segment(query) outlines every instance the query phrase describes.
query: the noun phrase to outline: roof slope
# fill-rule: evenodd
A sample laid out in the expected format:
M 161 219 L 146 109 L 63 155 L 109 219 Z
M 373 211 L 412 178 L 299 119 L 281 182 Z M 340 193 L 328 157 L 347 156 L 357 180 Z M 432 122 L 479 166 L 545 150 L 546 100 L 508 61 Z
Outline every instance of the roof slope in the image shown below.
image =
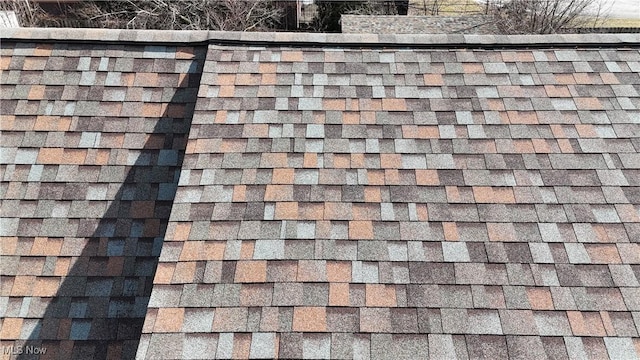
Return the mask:
M 16 42 L 2 41 L 1 127 L 2 167 L 0 242 L 2 283 L 0 307 L 2 348 L 16 347 L 43 349 L 48 358 L 134 358 L 137 348 L 164 234 L 170 213 L 195 101 L 204 52 L 194 47 L 181 48 L 161 46 Z
M 433 358 L 635 359 L 640 357 L 640 44 L 610 36 L 568 37 L 451 37 L 464 42 L 448 44 L 444 37 L 83 31 L 63 32 L 20 29 L 2 43 L 2 144 L 0 304 L 2 346 L 28 345 L 47 349 L 47 358 L 176 358 Z M 177 47 L 190 39 L 211 44 Z M 162 41 L 146 47 L 134 41 Z
M 536 358 L 555 357 L 634 358 L 639 356 L 640 294 L 640 222 L 639 57 L 638 49 L 574 50 L 409 50 L 231 47 L 210 46 L 179 184 L 149 306 L 139 356 L 149 358 L 215 356 L 221 358 L 409 358 Z

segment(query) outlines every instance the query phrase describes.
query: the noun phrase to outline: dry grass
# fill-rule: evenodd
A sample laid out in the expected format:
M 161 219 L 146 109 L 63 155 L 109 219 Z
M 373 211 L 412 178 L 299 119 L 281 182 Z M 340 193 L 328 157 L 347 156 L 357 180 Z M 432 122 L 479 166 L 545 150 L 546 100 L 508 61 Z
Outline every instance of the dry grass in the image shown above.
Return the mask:
M 481 14 L 485 13 L 485 7 L 474 0 L 410 0 L 410 6 L 409 15 L 432 15 L 437 8 L 437 15 L 448 16 L 464 15 L 475 14 Z
M 640 27 L 640 19 L 604 19 L 601 24 L 597 25 L 600 27 Z
M 605 16 L 601 18 L 591 17 L 584 17 L 580 18 L 579 24 L 584 24 L 579 27 L 593 27 L 597 28 L 602 27 L 610 27 L 614 28 L 621 27 L 619 28 L 629 27 L 633 28 L 640 27 L 640 19 L 628 19 L 612 18 L 608 18 Z

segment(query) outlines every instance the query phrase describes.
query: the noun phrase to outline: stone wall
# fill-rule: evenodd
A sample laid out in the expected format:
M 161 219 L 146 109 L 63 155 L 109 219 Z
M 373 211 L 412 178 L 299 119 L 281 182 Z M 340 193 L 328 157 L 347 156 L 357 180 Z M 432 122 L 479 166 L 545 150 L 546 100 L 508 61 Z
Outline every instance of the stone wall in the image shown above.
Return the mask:
M 462 16 L 376 16 L 350 15 L 344 15 L 341 17 L 342 33 L 349 33 L 401 34 L 495 34 L 496 32 L 490 17 L 484 15 Z

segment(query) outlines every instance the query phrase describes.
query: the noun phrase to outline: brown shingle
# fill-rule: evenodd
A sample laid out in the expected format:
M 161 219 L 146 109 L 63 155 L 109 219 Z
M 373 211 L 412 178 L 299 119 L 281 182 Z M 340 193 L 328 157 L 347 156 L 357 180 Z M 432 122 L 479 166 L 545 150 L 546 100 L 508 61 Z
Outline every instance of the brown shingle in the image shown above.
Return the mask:
M 214 318 L 212 330 L 216 332 L 223 332 L 244 331 L 246 330 L 247 318 L 248 313 L 247 308 L 231 308 L 221 307 L 216 309 L 214 316 Z
M 549 290 L 545 288 L 527 288 L 527 296 L 529 300 L 530 305 L 533 310 L 553 310 L 554 308 L 553 301 Z
M 3 326 L 1 331 L 0 329 L 0 338 L 4 340 L 7 339 L 14 339 L 18 338 L 22 329 L 23 322 L 23 318 L 5 318 L 3 321 Z
M 327 330 L 327 319 L 326 308 L 320 307 L 295 307 L 293 315 L 293 324 L 292 331 L 313 332 L 323 332 Z
M 358 220 L 354 220 L 349 222 L 349 239 L 373 239 L 374 234 L 373 233 L 373 227 L 371 221 Z
M 396 293 L 394 286 L 379 284 L 366 284 L 366 306 L 371 307 L 393 307 L 397 306 Z
M 182 327 L 184 315 L 184 308 L 160 308 L 157 313 L 155 322 L 154 327 L 154 332 L 179 332 Z
M 238 261 L 236 266 L 235 279 L 236 282 L 264 282 L 266 279 L 266 275 L 267 261 Z
M 600 316 L 597 312 L 590 312 L 568 311 L 567 316 L 571 325 L 571 328 L 574 336 L 607 336 Z

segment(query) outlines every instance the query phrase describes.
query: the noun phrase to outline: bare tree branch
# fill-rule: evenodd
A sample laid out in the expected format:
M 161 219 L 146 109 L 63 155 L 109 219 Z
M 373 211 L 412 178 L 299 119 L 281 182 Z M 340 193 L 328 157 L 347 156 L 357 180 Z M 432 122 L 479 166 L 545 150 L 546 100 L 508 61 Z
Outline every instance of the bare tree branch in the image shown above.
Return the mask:
M 274 0 L 192 0 L 170 1 L 165 0 L 85 1 L 71 5 L 59 3 L 62 15 L 54 17 L 43 11 L 38 4 L 27 0 L 0 0 L 0 7 L 18 11 L 23 26 L 45 27 L 73 23 L 86 27 L 113 28 L 193 30 L 221 30 L 244 31 L 275 29 L 280 27 L 284 13 Z
M 593 3 L 593 0 L 511 0 L 494 6 L 493 13 L 496 19 L 496 24 L 501 32 L 508 34 L 524 34 L 529 33 L 544 34 L 555 33 L 564 28 L 579 25 L 586 25 L 585 19 L 588 19 L 585 13 L 586 8 Z M 595 17 L 601 19 L 601 7 L 597 7 Z

